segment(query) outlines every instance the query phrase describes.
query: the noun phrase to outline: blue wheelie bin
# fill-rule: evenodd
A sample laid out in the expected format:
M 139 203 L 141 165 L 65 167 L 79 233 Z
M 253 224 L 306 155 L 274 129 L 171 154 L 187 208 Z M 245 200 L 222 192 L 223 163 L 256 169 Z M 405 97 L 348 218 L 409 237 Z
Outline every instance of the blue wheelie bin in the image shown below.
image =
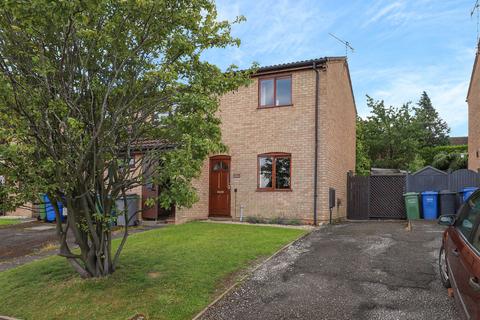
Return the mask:
M 461 195 L 462 204 L 463 203 L 465 203 L 473 192 L 474 192 L 479 189 L 476 187 L 465 187 L 460 191 Z
M 54 222 L 56 220 L 56 216 L 54 208 L 50 200 L 46 194 L 43 195 L 43 200 L 45 204 L 46 217 L 46 221 L 50 222 Z M 63 211 L 63 205 L 61 202 L 57 202 L 58 207 L 62 221 L 64 220 Z
M 438 217 L 438 192 L 434 191 L 424 191 L 426 192 L 422 192 L 422 202 L 423 216 L 425 220 L 436 220 Z

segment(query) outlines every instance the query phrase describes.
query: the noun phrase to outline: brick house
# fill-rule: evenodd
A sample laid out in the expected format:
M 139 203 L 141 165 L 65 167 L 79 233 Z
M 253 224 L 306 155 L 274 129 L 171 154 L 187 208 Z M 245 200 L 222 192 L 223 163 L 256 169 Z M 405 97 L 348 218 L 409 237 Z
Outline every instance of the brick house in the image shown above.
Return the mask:
M 242 211 L 244 216 L 297 219 L 304 223 L 328 221 L 329 212 L 328 197 L 329 187 L 336 190 L 337 205 L 333 210 L 333 218 L 338 219 L 346 218 L 346 186 L 347 172 L 355 169 L 356 110 L 347 61 L 345 57 L 330 57 L 259 68 L 251 84 L 221 98 L 219 114 L 223 141 L 228 146 L 228 153 L 211 157 L 205 162 L 200 178 L 194 182 L 200 200 L 191 208 L 177 208 L 175 216 L 176 222 L 213 217 L 224 217 L 239 221 Z
M 165 220 L 176 223 L 209 218 L 219 218 L 239 220 L 241 215 L 268 218 L 296 219 L 303 223 L 320 223 L 329 219 L 329 187 L 336 190 L 335 204 L 332 213 L 334 219 L 346 218 L 346 188 L 347 172 L 355 169 L 356 110 L 347 61 L 345 57 L 328 57 L 259 68 L 252 78 L 252 83 L 220 98 L 219 116 L 221 120 L 222 139 L 228 150 L 226 154 L 213 155 L 205 161 L 200 177 L 193 182 L 200 200 L 190 208 L 173 208 L 165 211 L 158 206 L 146 207 L 143 203 L 148 197 L 156 194 L 155 186 L 142 186 L 128 192 L 140 195 L 139 207 L 142 211 L 143 219 Z
M 479 54 L 479 50 L 477 49 L 475 60 L 473 67 L 467 96 L 468 110 L 468 151 L 469 157 L 468 164 L 468 168 L 474 171 L 480 171 L 480 71 Z

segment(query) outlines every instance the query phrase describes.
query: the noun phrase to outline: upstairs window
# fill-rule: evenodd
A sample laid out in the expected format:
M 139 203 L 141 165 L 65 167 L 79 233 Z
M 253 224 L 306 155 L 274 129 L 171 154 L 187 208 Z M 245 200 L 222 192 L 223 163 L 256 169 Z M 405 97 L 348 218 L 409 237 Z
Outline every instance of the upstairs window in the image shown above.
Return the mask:
M 278 77 L 265 78 L 259 79 L 259 107 L 263 108 L 267 107 L 271 107 L 286 106 L 292 105 L 292 81 L 291 76 L 276 76 Z
M 258 156 L 258 189 L 261 191 L 268 191 L 291 190 L 291 155 L 284 153 L 270 153 L 268 154 L 263 154 Z

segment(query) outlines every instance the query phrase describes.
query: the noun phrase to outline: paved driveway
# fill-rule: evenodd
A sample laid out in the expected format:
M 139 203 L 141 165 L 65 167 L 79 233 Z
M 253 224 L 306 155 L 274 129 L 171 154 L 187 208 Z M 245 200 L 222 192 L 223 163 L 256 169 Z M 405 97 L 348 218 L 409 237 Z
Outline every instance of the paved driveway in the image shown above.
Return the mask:
M 202 319 L 400 319 L 457 319 L 453 300 L 447 296 L 447 291 L 441 285 L 436 265 L 436 261 L 443 228 L 433 223 L 420 221 L 414 223 L 412 231 L 406 231 L 405 223 L 393 222 L 380 222 L 348 223 L 331 227 L 325 227 L 312 233 L 255 271 L 251 278 L 226 296 L 205 313 Z

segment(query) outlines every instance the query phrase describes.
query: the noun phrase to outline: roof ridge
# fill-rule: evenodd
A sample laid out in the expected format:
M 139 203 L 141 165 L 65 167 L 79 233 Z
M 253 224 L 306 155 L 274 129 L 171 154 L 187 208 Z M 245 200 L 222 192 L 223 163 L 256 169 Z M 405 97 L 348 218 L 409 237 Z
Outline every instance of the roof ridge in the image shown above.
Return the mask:
M 294 67 L 300 67 L 309 65 L 315 63 L 323 63 L 329 61 L 341 60 L 345 60 L 348 58 L 345 56 L 324 56 L 326 57 L 315 58 L 311 59 L 301 60 L 290 62 L 275 64 L 264 66 L 259 67 L 257 71 L 258 72 L 270 71 L 274 70 L 287 68 Z

